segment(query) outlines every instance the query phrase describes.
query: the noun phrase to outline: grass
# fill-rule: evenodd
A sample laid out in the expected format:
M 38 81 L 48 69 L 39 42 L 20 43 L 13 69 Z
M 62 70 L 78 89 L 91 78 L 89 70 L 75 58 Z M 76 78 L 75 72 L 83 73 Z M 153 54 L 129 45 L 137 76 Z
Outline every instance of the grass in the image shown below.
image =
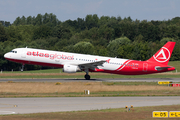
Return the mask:
M 33 73 L 29 72 L 31 73 L 23 72 L 24 73 L 20 72 L 14 72 L 0 73 L 0 78 L 33 78 L 31 79 L 36 78 L 59 78 L 66 79 L 64 78 L 77 79 L 84 79 L 85 72 L 84 74 L 84 72 L 68 74 L 69 73 L 52 73 L 52 70 L 51 73 Z M 166 73 L 153 74 L 147 75 L 137 75 L 139 76 L 133 75 L 120 75 L 104 73 L 90 73 L 92 80 L 93 78 L 96 79 L 100 79 L 107 78 L 111 79 L 122 78 L 180 78 L 180 73 L 176 73 L 168 72 Z M 50 71 L 49 69 L 48 71 Z
M 90 90 L 90 97 L 107 96 L 179 96 L 180 94 L 180 87 L 169 87 L 166 85 L 158 85 L 157 82 L 64 82 L 60 83 L 48 82 L 13 82 L 10 81 L 6 82 L 0 82 L 0 96 L 1 98 L 8 97 L 83 97 L 88 95 L 84 95 L 84 90 Z
M 174 66 L 175 67 L 178 73 L 179 71 L 180 73 L 180 61 L 171 61 L 167 64 L 170 66 Z M 172 71 L 175 72 L 176 72 L 176 71 Z
M 28 114 L 10 115 L 6 115 L 0 116 L 0 119 L 5 120 L 45 120 L 49 119 L 56 120 L 85 120 L 83 119 L 90 120 L 110 120 L 108 119 L 117 120 L 155 120 L 158 118 L 152 118 L 152 112 L 155 111 L 180 111 L 180 105 L 171 105 L 167 106 L 159 106 L 141 107 L 135 107 L 128 112 L 127 113 L 125 108 L 108 109 L 100 110 L 81 111 L 65 112 L 44 113 Z M 173 118 L 173 120 L 179 120 L 179 118 Z

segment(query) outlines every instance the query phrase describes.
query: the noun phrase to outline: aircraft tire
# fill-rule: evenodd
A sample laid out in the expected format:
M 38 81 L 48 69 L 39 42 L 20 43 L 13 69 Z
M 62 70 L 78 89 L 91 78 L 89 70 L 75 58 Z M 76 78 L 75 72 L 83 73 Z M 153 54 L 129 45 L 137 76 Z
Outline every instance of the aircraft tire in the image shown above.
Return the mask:
M 90 75 L 86 75 L 84 76 L 86 80 L 90 80 Z

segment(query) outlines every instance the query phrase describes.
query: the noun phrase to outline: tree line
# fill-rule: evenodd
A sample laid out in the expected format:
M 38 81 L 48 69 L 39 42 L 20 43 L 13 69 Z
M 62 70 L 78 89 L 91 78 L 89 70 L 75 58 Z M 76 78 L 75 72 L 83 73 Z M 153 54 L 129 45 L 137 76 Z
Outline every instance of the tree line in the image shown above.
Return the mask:
M 12 70 L 10 69 L 18 70 L 21 65 L 16 63 L 10 62 L 4 59 L 4 54 L 9 51 L 15 48 L 24 47 L 44 49 L 77 53 L 98 55 L 102 56 L 106 56 L 139 60 L 147 60 L 159 49 L 168 41 L 176 41 L 176 45 L 173 52 L 171 59 L 173 61 L 180 60 L 180 17 L 176 17 L 169 20 L 160 21 L 132 20 L 130 16 L 126 18 L 104 16 L 98 17 L 97 14 L 88 15 L 84 18 L 78 18 L 75 20 L 67 20 L 63 22 L 57 19 L 56 15 L 52 13 L 46 13 L 43 15 L 39 14 L 35 17 L 30 16 L 26 18 L 25 16 L 17 17 L 13 23 L 5 21 L 0 21 L 0 61 L 0 69 L 7 70 Z M 29 70 L 32 69 L 42 69 L 45 67 L 28 65 L 25 68 Z

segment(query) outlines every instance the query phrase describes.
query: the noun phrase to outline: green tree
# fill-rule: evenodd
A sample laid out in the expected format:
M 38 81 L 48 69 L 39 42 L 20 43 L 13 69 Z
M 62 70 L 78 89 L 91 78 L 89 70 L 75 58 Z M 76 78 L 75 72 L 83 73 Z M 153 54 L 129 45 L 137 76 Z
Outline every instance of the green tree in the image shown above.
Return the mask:
M 102 46 L 98 46 L 99 52 L 98 50 L 98 55 L 103 56 L 107 56 L 107 48 L 106 48 Z
M 5 21 L 5 27 L 7 27 L 11 25 L 10 22 Z
M 42 25 L 43 22 L 42 21 L 43 19 L 41 14 L 38 14 L 34 21 L 34 24 L 38 26 Z
M 87 15 L 85 19 L 85 23 L 87 28 L 88 28 L 88 30 L 94 27 L 98 27 L 98 23 L 99 19 L 97 15 L 98 14 L 93 14 L 95 15 Z
M 45 25 L 40 25 L 42 26 L 38 26 L 34 31 L 33 38 L 34 40 L 37 39 L 47 38 L 51 36 L 51 31 L 50 27 L 49 27 Z
M 107 24 L 110 20 L 110 17 L 108 16 L 101 16 L 98 22 L 98 23 L 99 26 L 103 26 Z
M 17 25 L 16 26 L 21 24 L 21 18 L 19 17 L 17 17 L 15 21 L 14 20 L 13 25 Z
M 78 32 L 85 29 L 86 28 L 84 19 L 80 18 L 77 18 L 77 28 L 75 28 L 79 31 Z
M 53 29 L 53 36 L 58 38 L 61 39 L 70 39 L 72 35 L 71 30 L 63 26 L 59 25 L 57 26 Z
M 62 22 L 58 20 L 56 16 L 57 15 L 55 15 L 52 13 L 49 14 L 49 19 L 51 27 L 54 27 L 60 23 Z
M 45 47 L 43 49 L 50 49 L 50 50 L 56 50 L 54 48 L 55 45 L 59 40 L 57 37 L 50 37 L 46 39 L 47 42 L 45 42 L 46 44 L 43 44 L 43 46 L 46 46 L 46 48 Z M 48 44 L 47 44 L 48 43 Z
M 118 38 L 112 41 L 110 41 L 107 47 L 108 52 L 108 56 L 113 57 L 115 57 L 119 55 L 119 53 L 117 53 L 121 50 L 118 51 L 120 44 L 121 46 L 126 45 L 131 43 L 131 40 L 126 37 L 120 37 L 122 38 Z
M 117 57 L 120 58 L 124 58 L 125 57 L 124 54 L 124 47 L 121 45 L 120 44 L 117 50 Z
M 36 44 L 38 44 L 38 48 L 41 49 L 46 49 L 53 50 L 54 47 L 50 47 L 53 45 L 47 41 L 49 40 L 53 40 L 48 38 L 46 39 L 37 39 L 34 41 L 32 41 L 37 43 Z M 35 46 L 36 46 L 35 43 L 33 43 Z M 30 45 L 29 47 L 31 47 Z M 33 45 L 32 47 L 34 47 Z
M 137 36 L 134 38 L 134 41 L 139 42 L 143 42 L 144 40 L 143 41 L 143 36 L 141 34 Z
M 105 26 L 101 26 L 98 31 L 99 34 L 99 38 L 102 38 L 102 39 L 100 39 L 100 43 L 97 44 L 104 45 L 106 46 L 109 42 L 109 41 L 114 39 L 115 37 L 115 32 L 113 28 Z M 105 41 L 101 41 L 103 39 Z
M 177 41 L 173 51 L 172 55 L 170 59 L 172 61 L 179 61 L 180 59 L 180 46 L 179 48 L 180 44 L 180 41 Z
M 141 34 L 144 38 L 145 41 L 151 41 L 156 42 L 154 41 L 160 40 L 160 35 L 159 37 L 160 31 L 159 27 L 154 25 L 150 22 L 144 21 L 142 21 L 139 25 L 138 29 L 139 33 L 137 34 Z
M 48 24 L 46 23 L 50 22 L 50 17 L 46 12 L 45 15 L 41 16 L 43 17 L 43 24 Z
M 167 26 L 164 30 L 164 32 L 163 37 L 174 38 L 175 39 L 179 39 L 180 30 L 180 26 L 172 25 Z
M 94 52 L 94 46 L 89 42 L 80 42 L 76 44 L 73 46 L 73 52 L 77 53 L 86 54 L 93 54 Z
M 160 40 L 161 45 L 163 45 L 167 43 L 169 41 L 173 41 L 174 42 L 176 41 L 172 38 L 164 38 Z
M 1 24 L 0 27 L 0 42 L 3 42 L 8 40 L 8 36 L 3 26 Z
M 27 17 L 23 16 L 21 18 L 21 25 L 26 25 L 27 23 L 26 18 Z
M 131 55 L 132 59 L 139 60 L 145 60 L 149 59 L 148 56 L 148 52 L 151 51 L 151 48 L 149 47 L 147 42 L 139 41 L 134 41 L 132 45 L 133 50 L 132 48 L 131 53 Z
M 18 28 L 18 26 L 17 26 L 14 25 L 10 26 L 6 28 L 8 36 L 9 36 L 8 41 L 15 42 L 18 40 L 22 41 L 22 36 Z
M 122 50 L 121 53 L 117 53 L 117 55 L 118 59 L 120 56 L 118 56 L 118 55 L 122 55 L 122 58 L 129 59 L 134 59 L 132 55 L 132 50 L 133 52 L 134 48 L 133 44 L 126 44 L 122 45 L 119 45 L 120 49 L 122 46 Z
M 28 17 L 27 18 L 27 25 L 29 25 L 33 23 L 33 20 L 31 16 L 30 16 Z

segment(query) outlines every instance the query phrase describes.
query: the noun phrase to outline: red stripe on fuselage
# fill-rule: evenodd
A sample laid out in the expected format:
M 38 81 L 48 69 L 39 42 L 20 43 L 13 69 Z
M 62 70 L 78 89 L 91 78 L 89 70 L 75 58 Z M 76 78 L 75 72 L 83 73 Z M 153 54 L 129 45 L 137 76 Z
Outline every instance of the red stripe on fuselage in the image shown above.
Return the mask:
M 47 63 L 41 62 L 30 61 L 20 60 L 14 59 L 6 58 L 7 60 L 19 63 L 25 64 L 29 64 L 38 65 L 45 66 L 56 67 L 61 68 L 64 66 L 60 64 Z
M 114 70 L 117 71 L 121 70 L 126 66 L 124 65 L 129 64 L 127 63 L 131 61 L 132 60 L 128 60 L 124 62 L 123 65 L 121 65 L 118 69 Z

